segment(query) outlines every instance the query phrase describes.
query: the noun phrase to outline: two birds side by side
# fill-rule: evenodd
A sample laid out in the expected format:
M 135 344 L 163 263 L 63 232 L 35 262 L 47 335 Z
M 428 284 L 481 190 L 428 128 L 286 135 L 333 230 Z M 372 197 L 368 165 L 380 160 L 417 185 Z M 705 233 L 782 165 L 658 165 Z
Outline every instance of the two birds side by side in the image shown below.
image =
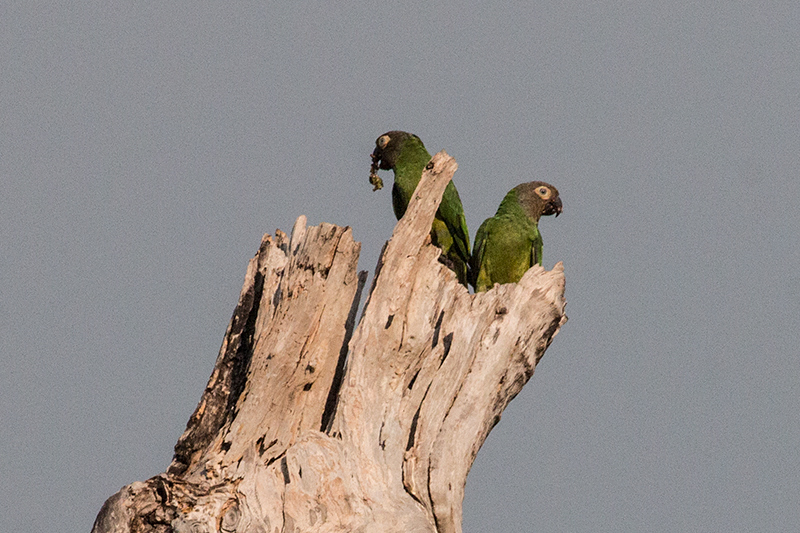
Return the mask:
M 431 234 L 432 242 L 441 248 L 445 263 L 453 269 L 462 285 L 472 284 L 476 292 L 490 290 L 495 284 L 514 283 L 520 280 L 527 270 L 535 264 L 541 265 L 543 242 L 538 227 L 539 217 L 562 213 L 562 203 L 556 188 L 546 183 L 537 181 L 520 184 L 507 193 L 494 216 L 484 221 L 478 229 L 471 255 L 469 239 L 462 203 L 452 180 L 446 188 L 432 225 Z M 418 136 L 402 131 L 390 131 L 378 137 L 372 157 L 370 181 L 376 191 L 382 187 L 382 181 L 377 174 L 378 170 L 394 170 L 394 182 L 392 193 L 394 212 L 398 220 L 403 216 L 425 168 L 431 157 Z

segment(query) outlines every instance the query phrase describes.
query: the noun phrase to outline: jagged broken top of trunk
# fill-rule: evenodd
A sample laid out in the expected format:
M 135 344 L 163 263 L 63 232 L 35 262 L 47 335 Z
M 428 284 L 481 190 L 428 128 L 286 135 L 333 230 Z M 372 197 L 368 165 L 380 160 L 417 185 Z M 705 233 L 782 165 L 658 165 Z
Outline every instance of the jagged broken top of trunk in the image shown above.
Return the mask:
M 351 229 L 325 224 L 309 228 L 301 215 L 289 238 L 281 232 L 265 236 L 246 273 L 244 286 L 204 394 L 176 446 L 172 463 L 164 474 L 126 486 L 106 502 L 95 523 L 94 532 L 159 531 L 264 531 L 461 532 L 461 506 L 467 474 L 482 443 L 508 403 L 530 379 L 539 360 L 564 322 L 564 274 L 560 262 L 551 272 L 534 265 L 517 284 L 503 285 L 473 296 L 438 259 L 441 251 L 430 243 L 429 232 L 439 199 L 458 165 L 442 151 L 432 159 L 405 214 L 382 252 L 366 307 L 356 326 L 356 315 L 367 272 L 356 271 L 360 244 L 353 241 Z

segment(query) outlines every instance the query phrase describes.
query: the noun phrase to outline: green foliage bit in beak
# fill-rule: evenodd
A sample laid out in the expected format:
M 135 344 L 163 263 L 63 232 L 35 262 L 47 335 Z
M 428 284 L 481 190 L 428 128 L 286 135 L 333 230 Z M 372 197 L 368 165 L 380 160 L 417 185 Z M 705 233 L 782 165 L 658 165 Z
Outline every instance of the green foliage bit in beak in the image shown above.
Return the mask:
M 379 169 L 379 158 L 374 155 L 376 154 L 371 154 L 372 159 L 373 161 L 371 165 L 369 179 L 369 183 L 374 186 L 373 191 L 381 190 L 383 186 L 383 182 L 377 173 Z

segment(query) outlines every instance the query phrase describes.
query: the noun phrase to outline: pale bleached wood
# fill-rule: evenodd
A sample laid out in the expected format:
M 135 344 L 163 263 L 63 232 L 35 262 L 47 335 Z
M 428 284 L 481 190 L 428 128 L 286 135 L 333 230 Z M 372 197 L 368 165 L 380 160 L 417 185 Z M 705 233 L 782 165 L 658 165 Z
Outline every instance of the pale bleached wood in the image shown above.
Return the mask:
M 535 266 L 519 281 L 473 296 L 439 260 L 440 251 L 430 244 L 429 231 L 440 197 L 458 165 L 442 151 L 432 159 L 407 210 L 382 253 L 367 305 L 353 334 L 356 307 L 366 274 L 355 272 L 359 249 L 348 229 L 325 224 L 308 228 L 300 217 L 289 239 L 278 231 L 275 238 L 266 235 L 247 271 L 244 287 L 207 388 L 176 448 L 175 459 L 166 473 L 125 487 L 106 502 L 95 524 L 94 532 L 161 531 L 192 532 L 214 531 L 293 532 L 460 532 L 464 485 L 475 455 L 510 400 L 520 391 L 564 321 L 564 274 L 560 262 L 551 272 Z

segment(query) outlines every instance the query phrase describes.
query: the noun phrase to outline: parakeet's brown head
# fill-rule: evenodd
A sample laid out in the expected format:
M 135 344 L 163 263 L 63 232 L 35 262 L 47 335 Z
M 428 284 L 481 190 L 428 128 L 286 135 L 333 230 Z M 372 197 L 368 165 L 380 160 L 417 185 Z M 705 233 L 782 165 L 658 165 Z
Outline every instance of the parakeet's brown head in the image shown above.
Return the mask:
M 391 131 L 382 135 L 376 139 L 376 147 L 371 155 L 374 165 L 383 170 L 393 169 L 395 167 L 397 158 L 406 140 L 417 136 L 403 131 Z
M 537 222 L 541 216 L 553 215 L 558 216 L 562 211 L 562 202 L 559 196 L 558 190 L 553 186 L 548 183 L 537 181 L 520 184 L 514 188 L 517 194 L 519 202 L 529 217 Z
M 394 169 L 399 155 L 405 142 L 409 139 L 415 138 L 419 140 L 415 135 L 402 131 L 395 130 L 385 133 L 376 139 L 376 146 L 371 156 L 372 162 L 370 170 L 370 183 L 373 184 L 375 190 L 382 188 L 382 180 L 378 177 L 377 172 L 379 169 L 386 170 Z

